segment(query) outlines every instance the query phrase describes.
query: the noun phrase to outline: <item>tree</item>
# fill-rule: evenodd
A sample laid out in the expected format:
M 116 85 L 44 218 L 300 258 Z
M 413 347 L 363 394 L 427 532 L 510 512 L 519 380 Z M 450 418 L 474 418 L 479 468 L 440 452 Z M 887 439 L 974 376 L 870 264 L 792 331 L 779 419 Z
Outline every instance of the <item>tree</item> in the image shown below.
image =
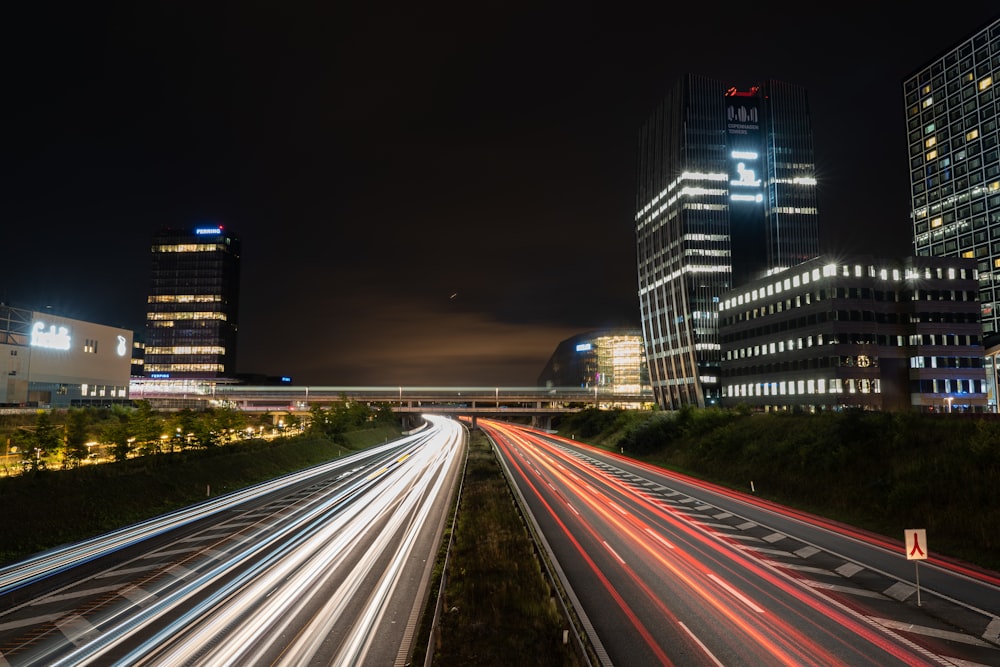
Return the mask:
M 40 451 L 36 445 L 36 440 L 34 430 L 27 426 L 23 426 L 11 434 L 11 443 L 12 449 L 20 453 L 21 457 L 21 465 L 24 470 L 29 471 L 44 469 L 44 462 L 40 456 Z
M 34 433 L 34 446 L 36 450 L 36 454 L 35 458 L 39 467 L 44 467 L 44 457 L 59 451 L 64 442 L 64 437 L 59 433 L 59 428 L 52 423 L 52 419 L 47 411 L 39 411 L 36 417 L 36 421 Z
M 83 408 L 70 408 L 67 414 L 64 462 L 70 467 L 78 465 L 88 457 L 88 450 L 86 446 L 89 436 L 90 415 Z
M 164 426 L 163 419 L 153 412 L 151 404 L 148 400 L 140 400 L 135 402 L 135 409 L 131 411 L 130 420 L 136 447 L 143 453 L 155 453 L 160 451 Z
M 125 461 L 132 452 L 132 433 L 129 413 L 123 410 L 116 410 L 105 424 L 103 429 L 102 440 L 111 444 L 112 457 L 117 461 Z
M 247 420 L 244 413 L 225 407 L 209 409 L 203 417 L 203 420 L 210 431 L 215 433 L 218 440 L 224 442 L 231 441 L 235 434 L 243 430 L 247 424 Z

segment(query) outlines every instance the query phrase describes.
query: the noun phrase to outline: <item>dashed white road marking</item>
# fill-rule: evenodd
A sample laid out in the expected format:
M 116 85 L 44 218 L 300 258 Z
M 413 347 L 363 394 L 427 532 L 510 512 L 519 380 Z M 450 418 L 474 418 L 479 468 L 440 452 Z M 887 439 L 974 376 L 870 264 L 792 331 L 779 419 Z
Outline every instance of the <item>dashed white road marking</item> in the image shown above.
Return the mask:
M 97 632 L 95 626 L 81 616 L 74 614 L 55 620 L 55 625 L 59 628 L 68 641 L 78 647 L 84 645 L 88 640 L 91 635 Z
M 85 589 L 76 589 L 65 593 L 43 597 L 32 601 L 28 604 L 33 605 L 45 604 L 49 602 L 67 600 L 115 591 L 123 586 L 123 584 L 116 584 L 107 586 Z
M 888 619 L 869 617 L 872 620 L 884 626 L 894 630 L 919 634 L 980 647 L 991 647 L 989 643 L 967 634 L 910 624 Z
M 914 586 L 901 582 L 896 582 L 883 591 L 883 594 L 887 596 L 900 601 L 904 601 L 912 595 L 917 590 Z
M 40 624 L 48 622 L 52 622 L 64 615 L 64 613 L 55 613 L 26 618 L 20 618 L 15 620 L 0 624 L 0 631 L 3 631 Z
M 849 578 L 858 572 L 863 570 L 864 568 L 858 564 L 849 562 L 837 567 L 834 571 L 844 577 Z
M 759 613 L 764 613 L 763 609 L 756 605 L 745 596 L 718 577 L 710 573 L 709 578 L 716 582 L 721 587 L 730 593 L 734 597 L 742 602 L 751 609 Z
M 857 596 L 883 599 L 886 597 L 881 593 L 865 589 L 807 580 L 803 583 L 813 588 L 828 590 Z

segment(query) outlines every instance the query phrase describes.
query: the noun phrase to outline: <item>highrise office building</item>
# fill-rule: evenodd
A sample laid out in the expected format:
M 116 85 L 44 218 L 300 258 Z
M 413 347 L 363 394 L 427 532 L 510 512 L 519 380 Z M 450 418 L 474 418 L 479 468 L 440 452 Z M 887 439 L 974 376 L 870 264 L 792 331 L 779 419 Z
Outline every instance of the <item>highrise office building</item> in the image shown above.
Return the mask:
M 724 82 L 689 74 L 678 81 L 640 131 L 638 151 L 636 226 L 638 280 L 643 337 L 651 382 L 657 402 L 662 409 L 717 404 L 720 394 L 720 343 L 718 335 L 718 305 L 720 295 L 745 282 L 800 263 L 818 255 L 819 246 L 813 137 L 805 89 L 775 80 L 742 91 Z
M 909 155 L 912 218 L 915 255 L 976 258 L 979 277 L 979 293 L 984 335 L 989 336 L 1000 331 L 1000 146 L 998 142 L 998 123 L 1000 104 L 994 86 L 1000 82 L 1000 19 L 996 19 L 925 64 L 903 81 Z
M 152 242 L 152 268 L 146 320 L 144 371 L 147 378 L 231 378 L 235 376 L 238 325 L 241 240 L 216 225 L 183 229 L 164 229 L 154 235 Z

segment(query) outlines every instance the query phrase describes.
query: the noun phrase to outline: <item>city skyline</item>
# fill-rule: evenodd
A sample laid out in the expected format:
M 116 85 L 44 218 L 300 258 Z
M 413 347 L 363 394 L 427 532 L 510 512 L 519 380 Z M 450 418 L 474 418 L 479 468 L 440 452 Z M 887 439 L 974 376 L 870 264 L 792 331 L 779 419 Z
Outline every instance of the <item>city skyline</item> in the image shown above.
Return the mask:
M 16 103 L 3 111 L 14 134 L 6 178 L 4 246 L 15 249 L 0 279 L 0 301 L 144 332 L 151 235 L 161 227 L 219 223 L 243 239 L 239 372 L 292 376 L 297 384 L 531 385 L 560 341 L 589 330 L 639 325 L 634 228 L 636 142 L 640 126 L 677 76 L 690 72 L 746 85 L 772 78 L 804 87 L 809 97 L 816 147 L 821 242 L 825 249 L 899 255 L 912 251 L 902 79 L 996 16 L 990 3 L 974 3 L 964 15 L 937 17 L 930 27 L 917 18 L 847 12 L 821 16 L 823 32 L 775 12 L 726 11 L 703 31 L 669 16 L 580 8 L 569 15 L 550 7 L 524 14 L 497 9 L 488 18 L 451 7 L 366 14 L 367 9 L 187 10 L 152 4 L 120 10 L 72 6 L 52 17 L 26 6 L 15 10 L 19 32 L 11 44 L 26 65 L 11 74 Z

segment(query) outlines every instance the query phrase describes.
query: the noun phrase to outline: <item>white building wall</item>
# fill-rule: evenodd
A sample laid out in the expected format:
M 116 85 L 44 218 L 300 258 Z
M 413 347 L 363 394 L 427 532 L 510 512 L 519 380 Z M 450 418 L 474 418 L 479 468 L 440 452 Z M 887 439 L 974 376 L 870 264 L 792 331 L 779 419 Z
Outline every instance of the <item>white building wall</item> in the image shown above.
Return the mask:
M 30 332 L 26 341 L 27 345 L 0 344 L 0 370 L 3 374 L 0 384 L 0 403 L 26 403 L 32 391 L 42 385 L 65 385 L 74 389 L 70 394 L 79 395 L 81 385 L 129 388 L 133 333 L 128 330 L 32 311 Z

